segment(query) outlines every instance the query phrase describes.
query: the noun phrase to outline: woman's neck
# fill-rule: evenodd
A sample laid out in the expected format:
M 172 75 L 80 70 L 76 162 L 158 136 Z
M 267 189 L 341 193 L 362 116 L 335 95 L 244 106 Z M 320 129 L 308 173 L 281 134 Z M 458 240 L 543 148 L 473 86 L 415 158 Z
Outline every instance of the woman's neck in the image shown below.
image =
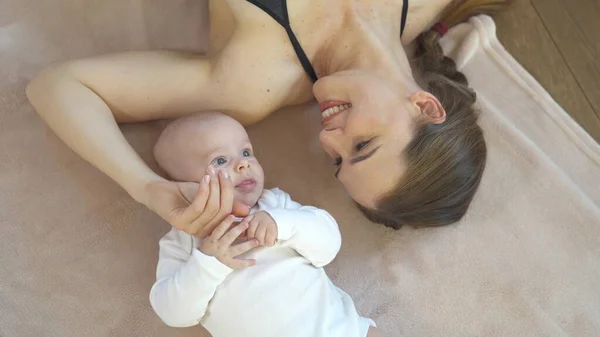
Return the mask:
M 388 77 L 392 76 L 395 80 L 405 82 L 412 78 L 410 66 L 405 52 L 400 41 L 400 22 L 403 1 L 390 1 L 386 3 L 379 1 L 362 2 L 350 0 L 340 2 L 344 3 L 337 12 L 340 16 L 328 29 L 333 32 L 328 39 L 324 39 L 313 61 L 313 65 L 319 76 L 326 76 L 337 72 L 351 70 L 366 70 L 375 72 L 382 76 Z

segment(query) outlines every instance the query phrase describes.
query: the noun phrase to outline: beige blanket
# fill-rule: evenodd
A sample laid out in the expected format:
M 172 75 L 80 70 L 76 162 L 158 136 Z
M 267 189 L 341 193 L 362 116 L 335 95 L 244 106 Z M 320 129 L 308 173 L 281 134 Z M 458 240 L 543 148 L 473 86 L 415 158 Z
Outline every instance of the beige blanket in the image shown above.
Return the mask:
M 506 52 L 495 39 L 494 24 L 488 17 L 478 17 L 456 28 L 444 40 L 445 48 L 458 62 L 478 92 L 490 155 L 482 186 L 467 217 L 458 225 L 437 229 L 391 231 L 363 220 L 332 176 L 330 161 L 320 150 L 315 134 L 319 127 L 315 105 L 280 112 L 250 130 L 267 174 L 268 186 L 280 186 L 299 201 L 328 209 L 340 222 L 344 243 L 338 258 L 326 268 L 333 281 L 353 296 L 360 312 L 373 318 L 382 329 L 395 336 L 600 336 L 600 148 Z M 2 0 L 0 10 L 0 337 L 74 336 L 208 336 L 201 327 L 178 329 L 166 328 L 152 312 L 147 297 L 152 284 L 157 254 L 157 239 L 169 229 L 161 219 L 130 199 L 118 186 L 68 150 L 38 118 L 24 97 L 24 86 L 40 67 L 53 61 L 118 50 L 166 47 L 201 50 L 206 30 L 205 3 L 195 0 L 140 0 L 56 1 Z M 163 122 L 124 127 L 127 137 L 151 164 L 150 150 Z

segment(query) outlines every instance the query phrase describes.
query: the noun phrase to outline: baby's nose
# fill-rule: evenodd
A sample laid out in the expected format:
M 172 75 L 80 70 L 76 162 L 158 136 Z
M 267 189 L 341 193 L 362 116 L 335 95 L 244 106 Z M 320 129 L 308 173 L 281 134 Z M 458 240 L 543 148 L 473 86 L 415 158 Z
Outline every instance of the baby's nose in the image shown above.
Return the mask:
M 246 169 L 250 168 L 250 164 L 248 160 L 246 159 L 241 159 L 238 163 L 236 167 L 236 168 L 238 172 L 243 170 Z

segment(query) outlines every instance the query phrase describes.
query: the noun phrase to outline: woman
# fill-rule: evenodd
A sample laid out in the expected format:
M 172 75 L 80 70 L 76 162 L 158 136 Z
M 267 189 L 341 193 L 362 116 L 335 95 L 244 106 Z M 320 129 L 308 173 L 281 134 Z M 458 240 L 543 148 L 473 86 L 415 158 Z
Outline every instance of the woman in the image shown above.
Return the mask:
M 178 228 L 199 236 L 205 236 L 230 212 L 242 215 L 249 211 L 240 205 L 232 205 L 232 186 L 225 178 L 213 176 L 210 183 L 172 182 L 161 177 L 148 168 L 123 137 L 117 124 L 178 117 L 202 110 L 223 111 L 247 125 L 257 122 L 281 107 L 303 103 L 315 98 L 321 105 L 323 127 L 320 138 L 323 148 L 336 161 L 336 175 L 368 219 L 396 228 L 405 225 L 445 225 L 458 220 L 464 215 L 480 181 L 486 157 L 486 147 L 472 107 L 476 97 L 450 59 L 444 57 L 438 43 L 440 32 L 430 31 L 419 36 L 414 72 L 402 46 L 411 42 L 447 9 L 446 24 L 453 24 L 473 14 L 493 11 L 507 1 L 481 0 L 453 1 L 447 0 L 306 0 L 210 0 L 211 31 L 209 53 L 205 56 L 171 52 L 131 52 L 72 61 L 46 68 L 28 85 L 27 94 L 38 113 L 70 148 L 114 180 L 132 196 Z

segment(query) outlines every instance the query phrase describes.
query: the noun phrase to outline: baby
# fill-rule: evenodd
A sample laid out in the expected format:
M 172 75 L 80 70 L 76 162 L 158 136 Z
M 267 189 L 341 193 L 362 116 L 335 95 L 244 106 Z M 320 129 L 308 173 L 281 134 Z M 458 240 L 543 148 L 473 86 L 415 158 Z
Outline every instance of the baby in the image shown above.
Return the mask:
M 326 211 L 313 207 L 300 205 L 279 189 L 265 190 L 263 169 L 253 154 L 252 145 L 245 130 L 237 121 L 223 114 L 212 113 L 196 115 L 177 120 L 167 127 L 156 144 L 155 155 L 159 164 L 173 179 L 185 181 L 199 181 L 210 165 L 234 183 L 234 199 L 252 207 L 251 214 L 237 225 L 233 216 L 227 217 L 206 239 L 199 239 L 174 228 L 161 239 L 156 281 L 150 293 L 151 304 L 158 316 L 169 326 L 186 327 L 201 324 L 215 337 L 366 337 L 374 337 L 380 334 L 372 320 L 359 316 L 350 296 L 335 286 L 327 276 L 323 267 L 332 261 L 340 249 L 341 239 L 336 221 Z

